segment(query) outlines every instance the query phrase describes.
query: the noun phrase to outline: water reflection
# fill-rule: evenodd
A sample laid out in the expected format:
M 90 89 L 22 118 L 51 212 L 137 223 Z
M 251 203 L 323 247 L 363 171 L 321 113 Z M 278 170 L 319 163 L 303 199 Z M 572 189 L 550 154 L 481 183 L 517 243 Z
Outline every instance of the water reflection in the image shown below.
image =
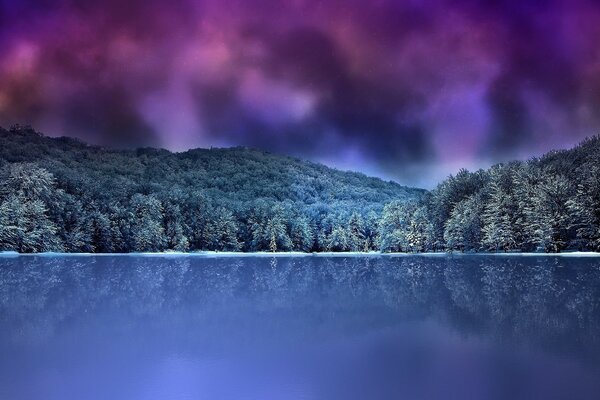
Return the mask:
M 600 368 L 600 266 L 596 259 L 485 256 L 370 258 L 229 258 L 104 256 L 100 257 L 39 257 L 0 258 L 0 398 L 29 399 L 111 398 L 115 399 L 204 398 L 313 398 L 318 399 L 403 398 L 595 398 L 600 386 L 596 381 Z

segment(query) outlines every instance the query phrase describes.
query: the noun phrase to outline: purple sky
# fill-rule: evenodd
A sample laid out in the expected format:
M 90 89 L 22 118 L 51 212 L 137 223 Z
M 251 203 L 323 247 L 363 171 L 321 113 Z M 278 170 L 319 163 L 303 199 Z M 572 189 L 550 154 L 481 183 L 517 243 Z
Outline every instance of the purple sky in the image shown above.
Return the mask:
M 75 136 L 92 143 L 119 146 L 153 145 L 179 150 L 195 147 L 245 145 L 314 160 L 344 169 L 352 169 L 409 184 L 429 187 L 462 166 L 472 169 L 500 161 L 537 155 L 553 148 L 564 148 L 600 131 L 600 6 L 585 0 L 512 1 L 444 0 L 167 0 L 0 0 L 0 124 L 29 123 L 46 134 Z

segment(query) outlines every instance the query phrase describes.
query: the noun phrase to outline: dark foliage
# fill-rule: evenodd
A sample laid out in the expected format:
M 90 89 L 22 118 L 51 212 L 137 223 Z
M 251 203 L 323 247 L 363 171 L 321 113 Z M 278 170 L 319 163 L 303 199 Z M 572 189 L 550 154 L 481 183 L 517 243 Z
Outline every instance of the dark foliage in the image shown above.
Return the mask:
M 391 203 L 385 207 L 380 228 L 380 246 L 383 251 L 430 251 L 434 250 L 463 251 L 524 251 L 557 252 L 565 250 L 583 250 L 600 251 L 600 136 L 588 139 L 573 149 L 548 153 L 542 157 L 523 162 L 515 162 L 497 165 L 485 171 L 469 172 L 463 169 L 455 176 L 451 176 L 416 203 Z
M 16 126 L 8 130 L 0 129 L 0 249 L 24 252 L 51 251 L 81 252 L 182 251 L 204 250 L 281 251 L 369 250 L 377 247 L 377 224 L 384 205 L 392 201 L 410 201 L 422 197 L 425 191 L 405 187 L 358 173 L 340 171 L 316 164 L 245 148 L 219 149 L 199 149 L 178 153 L 155 149 L 117 150 L 90 146 L 74 139 L 45 137 L 29 127 Z

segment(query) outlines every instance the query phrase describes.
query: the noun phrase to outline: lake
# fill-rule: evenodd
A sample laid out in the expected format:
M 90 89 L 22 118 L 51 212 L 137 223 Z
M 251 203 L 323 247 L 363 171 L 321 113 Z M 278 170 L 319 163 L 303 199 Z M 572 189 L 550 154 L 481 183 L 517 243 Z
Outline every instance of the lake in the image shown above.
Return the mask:
M 366 400 L 407 399 L 598 399 L 600 395 L 600 257 L 445 255 L 438 256 L 320 257 L 77 256 L 0 256 L 0 399 L 5 400 L 270 399 Z

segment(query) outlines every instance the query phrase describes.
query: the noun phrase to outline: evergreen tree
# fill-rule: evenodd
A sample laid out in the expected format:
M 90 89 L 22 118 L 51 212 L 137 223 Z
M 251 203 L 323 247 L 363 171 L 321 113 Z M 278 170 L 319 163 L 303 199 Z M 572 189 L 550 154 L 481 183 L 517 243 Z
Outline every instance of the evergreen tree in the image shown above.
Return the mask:
M 516 170 L 513 179 L 514 193 L 517 207 L 520 210 L 519 215 L 521 219 L 518 223 L 522 233 L 521 249 L 525 250 L 535 250 L 539 245 L 537 229 L 537 219 L 539 215 L 538 202 L 540 184 L 545 177 L 540 167 L 534 162 L 529 162 Z
M 348 251 L 350 248 L 350 244 L 347 231 L 344 227 L 340 226 L 336 226 L 328 237 L 327 242 L 327 250 L 337 252 Z
M 232 212 L 222 207 L 219 207 L 210 214 L 210 218 L 205 225 L 205 232 L 204 234 L 208 250 L 231 251 L 236 251 L 240 250 L 242 244 L 238 240 L 237 234 L 239 229 L 237 225 L 236 220 Z
M 533 217 L 529 220 L 534 229 L 534 233 L 535 241 L 540 248 L 548 252 L 558 252 L 567 246 L 569 239 L 568 227 L 570 226 L 570 215 L 567 204 L 572 190 L 570 183 L 562 176 L 558 175 L 548 177 L 542 181 L 538 187 L 538 193 L 534 200 Z
M 375 211 L 372 210 L 367 213 L 365 220 L 364 227 L 364 232 L 365 238 L 364 247 L 363 251 L 367 252 L 373 250 L 377 248 L 378 239 L 377 234 L 378 236 L 379 216 Z
M 503 168 L 501 166 L 491 169 L 491 179 L 488 190 L 489 190 L 488 200 L 483 213 L 483 236 L 482 243 L 490 250 L 497 251 L 501 250 L 505 251 L 519 248 L 521 243 L 519 240 L 520 228 L 517 221 L 519 221 L 518 210 L 512 191 L 513 182 L 511 172 L 508 168 Z
M 450 217 L 446 222 L 444 238 L 448 250 L 458 250 L 462 251 L 469 250 L 477 250 L 481 247 L 482 231 L 481 215 L 483 210 L 480 202 L 481 196 L 475 195 L 458 203 L 452 211 Z
M 62 246 L 56 235 L 57 230 L 54 224 L 48 219 L 46 205 L 40 200 L 30 200 L 22 196 L 10 195 L 0 203 L 0 250 L 6 250 L 17 251 L 23 253 L 28 253 L 44 251 L 62 251 Z
M 166 248 L 166 238 L 163 226 L 162 206 L 159 200 L 150 195 L 135 194 L 131 200 L 131 208 L 132 220 L 130 236 L 132 241 L 131 245 L 133 251 L 147 251 L 151 252 L 162 251 Z
M 179 205 L 167 200 L 163 206 L 163 222 L 167 245 L 166 243 L 167 249 L 178 251 L 185 251 L 189 250 L 189 239 L 184 235 L 185 227 L 185 223 L 182 216 Z
M 362 217 L 355 211 L 350 217 L 347 224 L 347 246 L 349 250 L 354 252 L 363 251 L 365 248 L 365 241 L 364 226 Z
M 303 217 L 297 217 L 292 223 L 291 231 L 290 235 L 292 243 L 293 249 L 297 251 L 307 252 L 311 250 L 313 246 L 314 242 L 313 236 L 313 232 L 309 223 L 307 219 Z
M 4 250 L 11 250 L 26 253 L 44 251 L 63 251 L 63 246 L 57 235 L 58 230 L 55 223 L 48 217 L 48 205 L 53 203 L 53 194 L 56 189 L 54 177 L 47 171 L 32 164 L 10 164 L 0 169 L 0 248 Z
M 600 251 L 600 167 L 595 166 L 578 172 L 583 176 L 576 189 L 574 196 L 567 201 L 567 206 L 573 217 L 569 226 L 575 230 L 577 239 L 579 240 L 583 248 L 598 251 Z
M 424 206 L 413 207 L 410 213 L 410 222 L 407 227 L 406 237 L 407 247 L 408 250 L 414 252 L 422 252 L 428 250 L 431 244 L 431 234 L 432 224 L 428 221 L 427 211 Z
M 90 233 L 90 237 L 94 252 L 107 253 L 114 251 L 114 243 L 113 239 L 115 235 L 112 230 L 112 225 L 110 220 L 107 215 L 97 210 L 86 213 L 87 217 L 85 224 Z
M 265 207 L 266 203 L 260 203 L 260 206 L 256 209 L 256 214 L 253 220 L 251 229 L 252 235 L 252 246 L 254 250 L 283 251 L 289 251 L 292 247 L 292 241 L 287 232 L 287 226 L 284 217 L 284 210 L 280 205 L 276 205 L 268 211 Z
M 379 249 L 384 252 L 398 252 L 410 250 L 407 234 L 411 223 L 410 218 L 409 206 L 405 202 L 395 201 L 385 206 L 382 215 L 379 226 Z

